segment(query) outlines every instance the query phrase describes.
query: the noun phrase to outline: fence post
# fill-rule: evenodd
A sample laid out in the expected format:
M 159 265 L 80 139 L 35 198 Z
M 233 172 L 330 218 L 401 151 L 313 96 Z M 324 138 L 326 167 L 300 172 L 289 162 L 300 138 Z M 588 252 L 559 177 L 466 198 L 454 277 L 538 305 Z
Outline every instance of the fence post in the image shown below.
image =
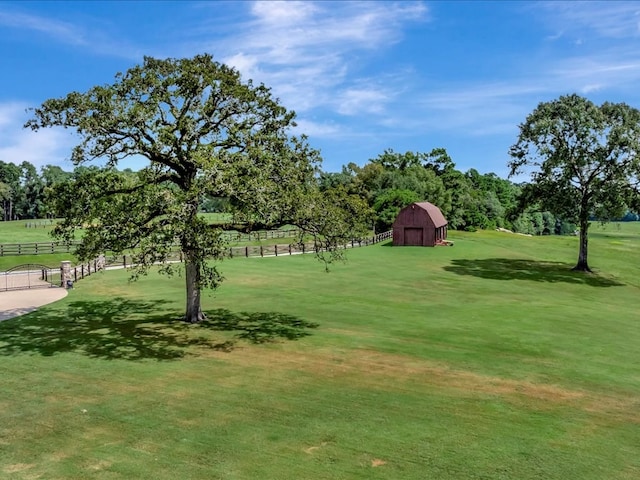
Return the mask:
M 230 258 L 233 258 L 233 247 L 229 247 L 229 252 Z
M 263 247 L 264 246 L 260 245 L 260 253 L 261 257 L 265 256 L 263 254 Z
M 277 246 L 278 248 L 277 243 L 275 246 L 274 244 L 274 249 L 275 255 L 277 258 L 278 254 L 278 250 Z
M 126 255 L 123 255 L 123 268 L 126 268 L 127 264 L 126 266 Z
M 75 267 L 74 270 L 74 282 L 77 282 L 78 277 L 77 272 L 77 267 Z
M 249 255 L 249 248 L 247 245 L 245 248 L 245 255 L 248 259 Z
M 61 264 L 60 268 L 61 274 L 61 287 L 66 287 L 68 281 L 72 280 L 71 279 L 71 262 L 69 261 L 62 261 Z
M 289 255 L 292 255 L 292 248 L 290 243 L 288 246 Z

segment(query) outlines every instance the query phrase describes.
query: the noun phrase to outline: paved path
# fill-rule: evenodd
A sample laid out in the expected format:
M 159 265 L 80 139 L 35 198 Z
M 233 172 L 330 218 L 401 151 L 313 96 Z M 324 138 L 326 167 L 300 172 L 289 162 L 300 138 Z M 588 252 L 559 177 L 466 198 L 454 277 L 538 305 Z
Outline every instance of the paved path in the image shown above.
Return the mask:
M 39 307 L 54 302 L 63 298 L 67 295 L 66 289 L 55 287 L 50 288 L 40 288 L 27 290 L 7 291 L 0 292 L 0 321 L 28 313 L 37 309 Z

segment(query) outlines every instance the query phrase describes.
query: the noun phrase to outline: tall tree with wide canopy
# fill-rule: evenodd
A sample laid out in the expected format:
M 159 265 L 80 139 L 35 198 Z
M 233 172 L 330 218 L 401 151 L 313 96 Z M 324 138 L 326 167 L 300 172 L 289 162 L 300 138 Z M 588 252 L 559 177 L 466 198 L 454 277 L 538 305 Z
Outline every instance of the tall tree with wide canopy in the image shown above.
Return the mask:
M 574 221 L 580 227 L 580 243 L 578 261 L 573 270 L 589 272 L 588 257 L 588 231 L 591 217 L 602 221 L 622 216 L 627 207 L 637 208 L 639 199 L 640 159 L 640 111 L 623 103 L 612 103 L 606 102 L 599 106 L 580 96 L 573 94 L 548 102 L 540 103 L 521 125 L 518 140 L 509 150 L 513 159 L 509 164 L 512 176 L 527 171 L 531 173 L 531 182 L 523 188 L 522 204 L 538 204 L 542 210 L 548 210 L 566 221 Z
M 291 222 L 303 223 L 299 212 L 309 212 L 305 199 L 315 198 L 317 186 L 314 176 L 320 161 L 319 153 L 308 147 L 305 139 L 288 135 L 296 114 L 285 109 L 264 85 L 254 86 L 251 81 L 243 82 L 236 70 L 214 61 L 210 55 L 200 55 L 190 59 L 165 59 L 145 58 L 143 64 L 117 75 L 114 84 L 93 87 L 85 93 L 72 92 L 63 98 L 46 100 L 25 126 L 36 130 L 44 127 L 59 126 L 76 129 L 81 139 L 70 156 L 76 166 L 100 159 L 105 167 L 75 168 L 73 181 L 61 188 L 55 188 L 57 211 L 65 211 L 65 218 L 54 230 L 59 237 L 70 241 L 79 225 L 86 228 L 78 253 L 81 257 L 90 258 L 107 250 L 119 252 L 134 248 L 138 273 L 145 273 L 152 264 L 166 261 L 175 241 L 179 244 L 185 264 L 186 290 L 186 321 L 197 322 L 203 318 L 200 300 L 201 288 L 215 288 L 222 280 L 220 273 L 208 260 L 222 258 L 225 252 L 219 229 L 213 228 L 197 215 L 199 205 L 204 197 L 226 199 L 234 215 L 234 222 L 249 230 L 254 227 L 274 227 Z M 322 237 L 324 247 L 336 252 L 356 224 L 353 218 L 348 223 L 332 224 L 333 230 L 311 232 Z M 148 164 L 134 175 L 125 175 L 114 168 L 127 157 L 146 159 Z

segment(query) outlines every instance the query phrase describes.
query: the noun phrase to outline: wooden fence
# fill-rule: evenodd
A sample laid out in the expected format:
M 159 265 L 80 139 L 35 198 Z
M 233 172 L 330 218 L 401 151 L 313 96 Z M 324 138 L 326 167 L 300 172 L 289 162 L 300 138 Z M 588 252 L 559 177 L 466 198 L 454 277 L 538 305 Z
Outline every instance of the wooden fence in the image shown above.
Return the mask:
M 38 242 L 30 243 L 0 244 L 0 256 L 32 255 L 62 253 L 71 253 L 74 247 L 80 243 L 80 241 L 73 241 L 68 244 L 60 242 Z M 283 238 L 294 238 L 300 234 L 299 230 L 295 229 L 279 230 L 261 231 L 249 233 L 231 232 L 224 232 L 223 235 L 228 243 L 241 242 L 245 242 Z
M 72 279 L 74 283 L 89 276 L 93 273 L 95 273 L 106 268 L 106 264 L 105 264 L 103 259 L 93 259 L 95 260 L 71 267 L 70 272 Z
M 76 241 L 68 244 L 57 242 L 43 242 L 14 244 L 0 244 L 0 256 L 34 255 L 42 254 L 65 253 L 69 253 L 72 251 L 72 247 L 80 243 Z
M 235 257 L 253 257 L 276 256 L 281 256 L 307 253 L 316 251 L 317 247 L 313 241 L 300 244 L 279 244 L 264 246 L 249 246 L 229 247 L 228 256 L 232 258 Z M 392 231 L 389 231 L 359 240 L 352 240 L 343 247 L 345 248 L 351 248 L 371 245 L 392 238 Z
M 302 244 L 279 244 L 264 246 L 245 246 L 229 247 L 228 258 L 241 257 L 253 257 L 282 256 L 315 252 L 318 247 L 314 242 L 307 242 Z M 68 279 L 75 283 L 99 271 L 109 268 L 125 268 L 133 266 L 133 258 L 129 255 L 124 255 L 109 259 L 102 256 L 91 261 L 70 267 Z M 38 280 L 42 286 L 51 286 L 58 285 L 69 288 L 73 285 L 65 284 L 62 267 L 47 267 L 39 265 L 37 269 Z M 359 240 L 352 240 L 343 247 L 345 248 L 355 248 L 375 244 L 392 238 L 392 231 L 389 231 Z M 12 285 L 11 289 L 33 288 L 34 282 L 22 282 Z M 176 251 L 167 261 L 182 262 L 182 254 Z M 8 275 L 13 273 L 9 271 L 0 273 L 1 277 L 4 273 L 5 283 L 7 283 Z M 29 268 L 27 272 L 16 272 L 23 276 L 34 268 Z M 9 289 L 7 284 L 4 289 L 0 284 L 0 291 Z
M 227 253 L 227 258 L 246 257 L 255 257 L 284 256 L 298 254 L 311 253 L 316 251 L 316 246 L 314 242 L 307 242 L 302 244 L 282 244 L 250 246 L 237 246 L 228 248 Z M 392 238 L 392 230 L 359 240 L 352 240 L 345 245 L 344 248 L 354 248 L 376 244 Z M 132 255 L 122 255 L 115 257 L 107 258 L 105 266 L 108 268 L 125 268 L 133 266 L 134 262 Z M 90 262 L 83 267 L 73 267 L 81 269 L 78 272 L 79 278 L 85 278 L 81 275 L 90 275 L 91 273 L 100 269 L 98 263 L 94 262 Z M 180 252 L 176 251 L 167 260 L 171 262 L 182 262 L 182 256 Z

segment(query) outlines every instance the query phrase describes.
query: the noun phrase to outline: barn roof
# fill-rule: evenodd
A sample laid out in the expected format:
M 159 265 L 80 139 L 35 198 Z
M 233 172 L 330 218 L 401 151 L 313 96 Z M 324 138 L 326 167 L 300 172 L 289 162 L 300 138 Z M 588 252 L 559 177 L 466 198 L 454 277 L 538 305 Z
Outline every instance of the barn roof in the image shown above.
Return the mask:
M 433 204 L 428 202 L 418 202 L 414 204 L 426 211 L 434 223 L 435 227 L 438 228 L 447 225 L 448 223 L 439 208 Z

